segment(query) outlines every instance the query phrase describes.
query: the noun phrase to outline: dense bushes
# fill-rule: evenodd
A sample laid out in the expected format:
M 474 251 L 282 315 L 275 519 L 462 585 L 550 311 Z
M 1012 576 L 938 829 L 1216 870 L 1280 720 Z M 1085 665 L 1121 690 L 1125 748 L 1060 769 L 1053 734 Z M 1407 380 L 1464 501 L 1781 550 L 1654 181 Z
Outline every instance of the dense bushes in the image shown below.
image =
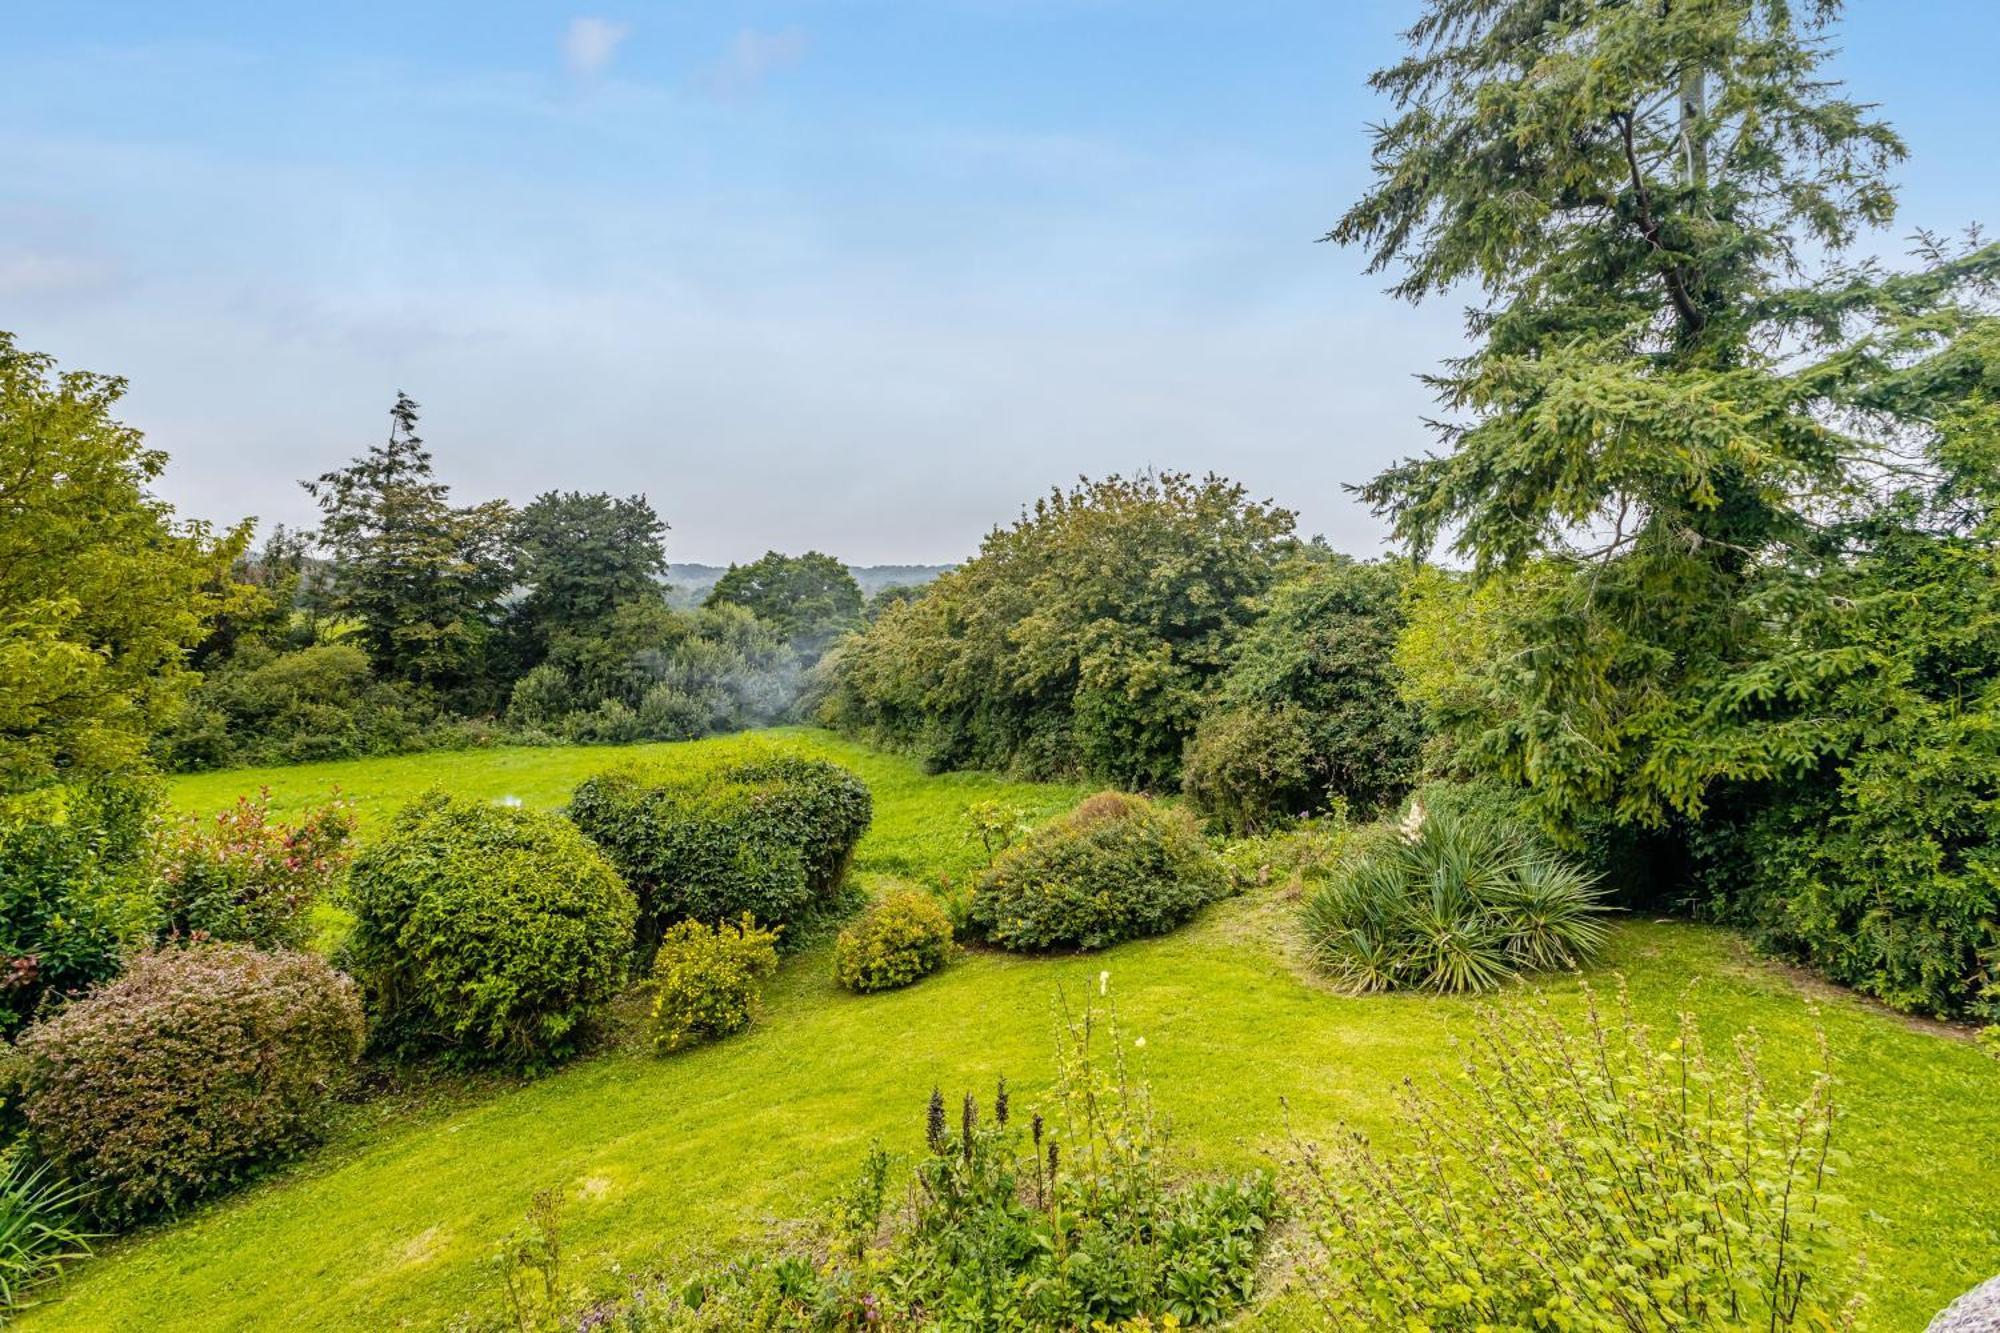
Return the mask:
M 976 884 L 970 914 L 971 928 L 993 944 L 1012 949 L 1095 948 L 1171 930 L 1227 891 L 1227 878 L 1190 815 L 1135 796 L 1107 792 L 1089 798 L 1069 814 L 1036 831 L 1000 855 Z
M 560 816 L 479 803 L 433 791 L 414 802 L 354 860 L 348 893 L 357 918 L 346 957 L 365 986 L 381 1043 L 403 1051 L 439 1050 L 462 1062 L 537 1067 L 574 1053 L 623 980 L 635 915 L 634 898 L 602 855 Z
M 159 859 L 165 895 L 162 930 L 166 936 L 250 943 L 265 949 L 304 946 L 310 934 L 310 909 L 336 885 L 351 856 L 352 816 L 344 804 L 336 802 L 307 811 L 295 825 L 276 824 L 269 817 L 268 792 L 254 798 L 240 797 L 232 809 L 212 817 L 189 817 L 162 840 Z
M 841 932 L 836 942 L 834 965 L 836 979 L 847 988 L 864 993 L 904 987 L 941 968 L 948 960 L 954 945 L 951 918 L 931 895 L 913 890 L 895 890 L 870 906 L 860 920 Z
M 1220 479 L 1170 473 L 1089 483 L 1045 497 L 1012 526 L 989 534 L 976 558 L 936 581 L 919 599 L 889 607 L 861 634 L 841 645 L 820 715 L 832 725 L 923 756 L 933 768 L 989 767 L 1045 776 L 1083 774 L 1122 785 L 1171 786 L 1210 689 L 1291 540 L 1293 516 Z
M 1753 1045 L 1712 1066 L 1704 1054 L 1699 1024 L 1684 1012 L 1673 1040 L 1661 1046 L 1626 1009 L 1605 1020 L 1593 1004 L 1586 1030 L 1573 1033 L 1550 1015 L 1543 999 L 1539 1011 L 1483 1014 L 1468 1064 L 1469 1088 L 1411 1092 L 1401 1128 L 1412 1150 L 1393 1158 L 1380 1157 L 1359 1134 L 1303 1154 L 1307 1228 L 1319 1251 L 1301 1277 L 1328 1329 L 1419 1327 L 1441 1330 L 1560 1328 L 1606 1333 L 1637 1329 L 1828 1329 L 1848 1326 L 1847 1276 L 1830 1262 L 1832 1081 L 1823 1066 L 1800 1101 L 1786 1105 L 1764 1081 Z
M 31 1146 L 54 1170 L 91 1188 L 90 1208 L 109 1222 L 124 1223 L 173 1208 L 224 1188 L 260 1165 L 313 1144 L 323 1130 L 333 1095 L 349 1075 L 363 1045 L 362 1009 L 351 983 L 317 957 L 214 945 L 141 954 L 122 976 L 28 1028 L 18 1041 L 19 1108 Z
M 1420 711 L 1399 696 L 1400 676 L 1392 655 L 1403 624 L 1401 601 L 1405 573 L 1393 565 L 1360 563 L 1324 555 L 1302 564 L 1270 593 L 1256 622 L 1242 634 L 1186 755 L 1182 785 L 1197 805 L 1235 831 L 1254 831 L 1285 815 L 1307 813 L 1337 798 L 1369 811 L 1401 795 L 1415 779 L 1425 728 Z
M 759 928 L 747 913 L 739 921 L 711 926 L 691 919 L 666 929 L 650 970 L 654 996 L 651 1012 L 651 1036 L 656 1049 L 664 1053 L 743 1030 L 751 1022 L 761 982 L 777 969 L 776 931 Z
M 155 789 L 141 783 L 101 780 L 0 798 L 0 968 L 0 1030 L 10 1030 L 30 1017 L 45 995 L 79 990 L 115 975 L 125 954 L 152 936 L 158 913 L 150 844 L 157 801 Z
M 642 947 L 647 949 L 669 923 L 692 919 L 711 924 L 749 914 L 767 925 L 792 927 L 832 905 L 856 845 L 871 820 L 872 804 L 866 785 L 839 765 L 760 746 L 679 758 L 668 764 L 622 768 L 587 779 L 573 793 L 568 816 L 608 855 L 638 896 Z
M 1416 800 L 1398 824 L 1369 830 L 1308 902 L 1304 922 L 1317 964 L 1344 989 L 1354 993 L 1409 988 L 1446 992 L 1485 991 L 1520 973 L 1576 967 L 1595 959 L 1607 935 L 1597 891 L 1591 878 L 1526 832 L 1466 807 L 1429 810 Z

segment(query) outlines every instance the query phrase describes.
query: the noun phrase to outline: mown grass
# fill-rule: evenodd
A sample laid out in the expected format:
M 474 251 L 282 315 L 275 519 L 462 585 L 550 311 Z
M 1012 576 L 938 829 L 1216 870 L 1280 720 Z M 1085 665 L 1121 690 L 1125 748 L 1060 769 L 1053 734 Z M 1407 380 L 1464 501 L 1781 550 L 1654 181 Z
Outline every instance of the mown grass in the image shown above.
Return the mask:
M 1386 1135 L 1398 1081 L 1450 1073 L 1474 1003 L 1415 997 L 1342 998 L 1315 984 L 1293 961 L 1292 904 L 1274 887 L 1220 905 L 1178 934 L 1085 957 L 1029 958 L 974 953 L 910 990 L 863 998 L 836 989 L 823 947 L 789 959 L 749 1034 L 669 1059 L 617 1048 L 535 1083 L 423 1082 L 353 1109 L 327 1149 L 240 1195 L 116 1246 L 81 1270 L 23 1325 L 39 1329 L 482 1328 L 498 1324 L 498 1287 L 485 1261 L 537 1188 L 564 1188 L 570 1274 L 586 1292 L 608 1295 L 689 1253 L 725 1249 L 806 1210 L 850 1177 L 872 1138 L 904 1150 L 917 1144 L 931 1087 L 988 1089 L 1001 1072 L 1030 1100 L 1047 1078 L 1051 997 L 1091 989 L 1108 970 L 1127 1032 L 1147 1038 L 1142 1058 L 1191 1168 L 1238 1166 L 1285 1149 L 1287 1100 L 1293 1130 L 1321 1137 L 1343 1124 Z M 1717 1044 L 1755 1028 L 1779 1081 L 1799 1076 L 1810 1059 L 1814 1022 L 1825 1025 L 1841 1079 L 1848 1243 L 1867 1258 L 1868 1329 L 1907 1330 L 2000 1263 L 2000 1066 L 1967 1044 L 1841 996 L 1824 996 L 1816 1019 L 1804 982 L 1752 959 L 1728 932 L 1638 920 L 1619 927 L 1600 986 L 1622 973 L 1638 1010 L 1661 1020 L 1684 1003 Z M 512 750 L 194 777 L 175 784 L 175 799 L 189 809 L 215 808 L 261 782 L 288 808 L 340 784 L 358 803 L 366 827 L 435 780 L 466 793 L 556 805 L 581 775 L 624 756 L 608 750 Z M 863 873 L 921 879 L 971 869 L 983 856 L 963 835 L 966 803 L 998 798 L 1049 814 L 1078 793 L 973 775 L 926 777 L 913 766 L 812 732 L 785 737 L 854 766 L 875 789 L 877 820 L 857 859 Z M 1565 1008 L 1580 1003 L 1574 981 L 1551 987 Z

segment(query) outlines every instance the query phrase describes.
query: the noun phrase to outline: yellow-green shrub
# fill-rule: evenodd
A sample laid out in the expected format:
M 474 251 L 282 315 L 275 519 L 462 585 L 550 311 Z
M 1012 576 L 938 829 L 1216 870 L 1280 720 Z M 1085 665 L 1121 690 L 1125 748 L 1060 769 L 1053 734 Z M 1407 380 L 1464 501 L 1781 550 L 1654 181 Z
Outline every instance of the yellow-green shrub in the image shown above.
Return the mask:
M 654 960 L 652 974 L 655 994 L 651 1017 L 652 1039 L 657 1050 L 667 1052 L 743 1030 L 750 1024 L 762 980 L 777 970 L 776 931 L 758 928 L 747 913 L 739 923 L 710 926 L 698 921 L 685 921 L 666 930 Z
M 941 905 L 927 893 L 900 889 L 875 902 L 857 922 L 839 934 L 835 950 L 835 977 L 843 985 L 858 992 L 869 993 L 906 986 L 943 966 L 953 950 L 953 923 Z

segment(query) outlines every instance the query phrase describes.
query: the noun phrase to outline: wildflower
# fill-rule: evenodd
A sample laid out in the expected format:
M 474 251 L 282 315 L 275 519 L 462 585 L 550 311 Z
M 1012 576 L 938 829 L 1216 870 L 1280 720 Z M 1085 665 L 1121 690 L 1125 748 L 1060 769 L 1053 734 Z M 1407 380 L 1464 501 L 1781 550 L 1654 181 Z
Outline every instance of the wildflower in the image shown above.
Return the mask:
M 1099 984 L 1100 996 L 1108 995 L 1108 984 L 1110 973 L 1106 970 L 1101 970 L 1099 977 Z
M 1399 825 L 1399 834 L 1405 843 L 1415 843 L 1419 837 L 1426 816 L 1426 812 L 1420 798 L 1412 800 Z
M 940 1089 L 934 1087 L 928 1109 L 926 1141 L 933 1153 L 942 1153 L 946 1139 L 944 1100 Z

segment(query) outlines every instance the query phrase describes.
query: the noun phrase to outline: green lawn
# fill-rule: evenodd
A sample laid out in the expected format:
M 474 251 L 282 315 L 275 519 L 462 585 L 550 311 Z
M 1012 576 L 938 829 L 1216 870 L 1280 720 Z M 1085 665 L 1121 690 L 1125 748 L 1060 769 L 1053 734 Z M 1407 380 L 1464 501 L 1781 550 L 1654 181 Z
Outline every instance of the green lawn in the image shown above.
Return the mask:
M 931 1087 L 988 1089 L 1002 1072 L 1030 1099 L 1048 1074 L 1049 1004 L 1057 988 L 1091 988 L 1106 969 L 1183 1151 L 1197 1166 L 1244 1164 L 1283 1142 L 1282 1096 L 1300 1132 L 1323 1135 L 1342 1122 L 1380 1133 L 1399 1078 L 1449 1070 L 1453 1035 L 1469 1029 L 1470 1003 L 1404 996 L 1345 1000 L 1311 983 L 1290 962 L 1290 905 L 1269 889 L 1220 905 L 1181 933 L 1088 957 L 1033 959 L 975 953 L 908 991 L 859 999 L 834 988 L 823 948 L 790 959 L 749 1034 L 667 1059 L 616 1049 L 532 1084 L 451 1084 L 387 1095 L 350 1111 L 335 1141 L 313 1158 L 175 1224 L 112 1246 L 22 1322 L 33 1329 L 487 1328 L 498 1314 L 497 1288 L 484 1262 L 537 1188 L 565 1187 L 570 1274 L 594 1292 L 616 1293 L 628 1278 L 690 1251 L 754 1237 L 770 1221 L 796 1215 L 849 1177 L 873 1137 L 901 1149 L 917 1144 Z M 1970 1046 L 1841 996 L 1821 1008 L 1842 1079 L 1850 1238 L 1867 1258 L 1871 1330 L 1914 1330 L 1951 1297 L 2000 1266 L 2000 1065 Z M 1663 1016 L 1685 997 L 1715 1042 L 1755 1026 L 1780 1077 L 1801 1068 L 1813 1021 L 1800 981 L 1752 959 L 1729 933 L 1637 920 L 1618 929 L 1608 969 L 1623 972 L 1642 1012 Z M 186 778 L 173 788 L 181 806 L 206 810 L 265 783 L 280 807 L 318 797 L 336 783 L 359 802 L 365 825 L 435 781 L 467 793 L 556 805 L 579 777 L 630 751 L 557 749 L 450 754 Z M 1051 813 L 1078 793 L 972 775 L 925 778 L 914 765 L 808 731 L 786 737 L 856 767 L 875 790 L 877 820 L 857 859 L 861 873 L 927 879 L 981 859 L 962 834 L 965 803 L 997 797 Z

